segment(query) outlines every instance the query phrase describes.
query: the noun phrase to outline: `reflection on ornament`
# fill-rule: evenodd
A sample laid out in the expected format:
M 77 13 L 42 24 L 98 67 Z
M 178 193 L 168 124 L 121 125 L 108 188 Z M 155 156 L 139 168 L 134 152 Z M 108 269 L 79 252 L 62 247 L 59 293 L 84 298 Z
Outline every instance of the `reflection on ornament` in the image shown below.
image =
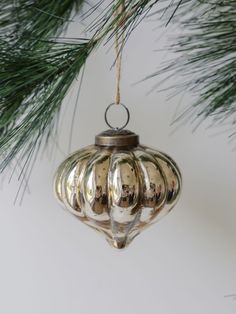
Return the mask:
M 63 205 L 83 222 L 103 234 L 111 245 L 120 249 L 125 247 L 145 228 L 154 223 L 171 210 L 178 200 L 181 188 L 181 174 L 176 164 L 170 157 L 163 153 L 139 144 L 139 136 L 127 130 L 108 130 L 96 136 L 95 144 L 84 148 L 74 153 L 59 166 L 55 179 L 55 188 L 56 196 Z

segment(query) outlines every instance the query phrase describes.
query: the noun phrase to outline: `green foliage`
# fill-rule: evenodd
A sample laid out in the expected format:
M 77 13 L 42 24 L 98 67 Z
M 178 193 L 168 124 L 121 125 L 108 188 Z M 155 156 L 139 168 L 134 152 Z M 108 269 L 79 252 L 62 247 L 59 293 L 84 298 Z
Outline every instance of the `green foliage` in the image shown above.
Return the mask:
M 62 101 L 70 87 L 73 81 L 83 66 L 89 54 L 96 44 L 96 41 L 86 41 L 74 44 L 49 43 L 45 44 L 33 52 L 27 49 L 20 48 L 9 51 L 7 42 L 2 41 L 0 44 L 1 54 L 0 65 L 1 69 L 0 76 L 0 83 L 2 87 L 0 91 L 0 103 L 1 113 L 0 126 L 1 134 L 0 143 L 1 151 L 5 153 L 1 166 L 2 169 L 14 158 L 19 151 L 23 150 L 23 155 L 28 154 L 38 141 L 42 141 L 42 135 L 49 134 L 59 113 Z
M 176 79 L 180 82 L 173 87 L 181 92 L 184 91 L 191 91 L 196 97 L 197 101 L 180 114 L 179 118 L 186 118 L 192 120 L 199 118 L 199 123 L 208 117 L 212 117 L 215 123 L 220 123 L 228 121 L 234 125 L 236 121 L 236 34 L 236 0 L 230 0 L 225 1 L 219 0 L 203 1 L 205 0 L 184 0 L 173 21 L 181 26 L 182 32 L 171 46 L 171 50 L 175 52 L 176 58 L 161 70 L 152 75 L 158 75 L 164 72 L 171 76 L 176 75 Z
M 39 40 L 47 38 L 51 36 L 57 36 L 66 26 L 70 20 L 72 13 L 78 12 L 84 0 L 65 0 L 61 1 L 55 0 L 12 0 L 1 0 L 0 17 L 0 34 L 11 39 L 11 43 L 19 42 L 20 45 L 24 44 L 31 45 Z
M 49 136 L 53 128 L 54 123 L 59 113 L 62 101 L 75 78 L 79 73 L 92 49 L 95 45 L 95 41 L 81 41 L 75 44 L 61 44 L 51 41 L 49 37 L 57 37 L 67 26 L 73 12 L 77 13 L 84 0 L 68 0 L 60 1 L 54 0 L 50 1 L 44 0 L 10 0 L 1 2 L 0 17 L 0 116 L 0 152 L 1 159 L 0 170 L 3 170 L 20 151 L 22 156 L 28 158 L 32 150 L 37 150 L 45 135 Z

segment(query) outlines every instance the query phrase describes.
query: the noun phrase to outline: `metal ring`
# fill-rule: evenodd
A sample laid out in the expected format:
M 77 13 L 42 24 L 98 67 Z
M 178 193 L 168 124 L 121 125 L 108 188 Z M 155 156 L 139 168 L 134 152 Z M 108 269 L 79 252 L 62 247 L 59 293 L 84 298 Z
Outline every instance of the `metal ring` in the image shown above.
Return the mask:
M 125 105 L 121 103 L 117 104 L 116 103 L 112 103 L 106 108 L 104 116 L 106 124 L 112 129 L 117 130 L 121 130 L 125 128 L 129 122 L 130 118 L 130 113 L 128 109 Z M 108 122 L 107 115 L 108 112 L 111 107 L 115 105 L 118 106 L 122 106 L 125 110 L 127 114 L 127 120 L 123 126 L 119 128 L 120 127 L 114 127 Z

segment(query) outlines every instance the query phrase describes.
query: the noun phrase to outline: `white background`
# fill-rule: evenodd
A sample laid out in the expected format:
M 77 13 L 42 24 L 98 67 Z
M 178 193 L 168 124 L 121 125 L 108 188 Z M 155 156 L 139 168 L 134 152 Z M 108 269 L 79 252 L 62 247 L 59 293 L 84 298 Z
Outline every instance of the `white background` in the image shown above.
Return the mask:
M 19 185 L 16 175 L 9 185 L 6 176 L 3 181 L 1 193 L 0 230 L 0 314 L 76 314 L 141 314 L 145 313 L 154 314 L 231 314 L 236 313 L 236 299 L 224 296 L 236 293 L 236 248 L 235 244 L 236 228 L 235 194 L 236 180 L 236 154 L 233 150 L 235 143 L 231 144 L 227 143 L 227 134 L 218 134 L 222 129 L 206 129 L 207 124 L 202 125 L 196 132 L 192 133 L 193 125 L 186 124 L 173 133 L 174 128 L 170 126 L 181 97 L 176 97 L 167 101 L 168 92 L 147 94 L 156 80 L 132 85 L 155 70 L 167 56 L 165 52 L 154 52 L 164 44 L 163 39 L 157 40 L 166 31 L 160 28 L 154 29 L 157 24 L 144 22 L 135 32 L 126 47 L 123 62 L 122 99 L 130 109 L 132 118 L 128 128 L 140 135 L 142 143 L 155 147 L 171 155 L 181 168 L 184 182 L 183 192 L 180 201 L 174 210 L 159 223 L 147 230 L 134 240 L 128 249 L 120 251 L 111 248 L 106 241 L 61 208 L 55 200 L 52 191 L 53 174 L 57 166 L 68 154 L 69 128 L 79 82 L 75 83 L 75 88 L 66 99 L 63 109 L 63 121 L 59 129 L 59 148 L 54 157 L 50 158 L 50 149 L 40 158 L 34 168 L 29 184 L 30 194 L 26 193 L 22 205 L 12 205 Z M 95 135 L 106 128 L 103 119 L 103 114 L 106 107 L 114 99 L 114 71 L 110 70 L 114 57 L 113 51 L 107 46 L 101 48 L 92 55 L 87 64 L 75 122 L 71 151 L 83 146 L 93 143 Z M 187 90 L 182 102 L 191 104 L 193 99 Z M 75 37 L 78 24 L 74 23 L 72 32 Z

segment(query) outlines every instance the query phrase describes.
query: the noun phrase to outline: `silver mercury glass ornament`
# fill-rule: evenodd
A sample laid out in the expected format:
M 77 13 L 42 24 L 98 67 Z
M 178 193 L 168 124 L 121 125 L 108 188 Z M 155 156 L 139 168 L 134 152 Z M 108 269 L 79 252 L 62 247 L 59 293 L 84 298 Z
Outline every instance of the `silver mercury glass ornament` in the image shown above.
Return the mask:
M 101 133 L 95 137 L 95 144 L 81 149 L 69 156 L 59 167 L 56 173 L 54 187 L 57 198 L 67 209 L 84 223 L 103 234 L 109 243 L 114 247 L 119 249 L 124 248 L 143 230 L 157 221 L 174 207 L 179 197 L 181 189 L 181 175 L 178 166 L 168 155 L 152 148 L 139 144 L 139 136 L 123 128 L 117 129 L 111 129 Z M 111 105 L 106 109 L 105 120 L 110 127 L 106 114 Z M 127 125 L 129 118 L 128 109 L 123 105 L 128 114 Z

